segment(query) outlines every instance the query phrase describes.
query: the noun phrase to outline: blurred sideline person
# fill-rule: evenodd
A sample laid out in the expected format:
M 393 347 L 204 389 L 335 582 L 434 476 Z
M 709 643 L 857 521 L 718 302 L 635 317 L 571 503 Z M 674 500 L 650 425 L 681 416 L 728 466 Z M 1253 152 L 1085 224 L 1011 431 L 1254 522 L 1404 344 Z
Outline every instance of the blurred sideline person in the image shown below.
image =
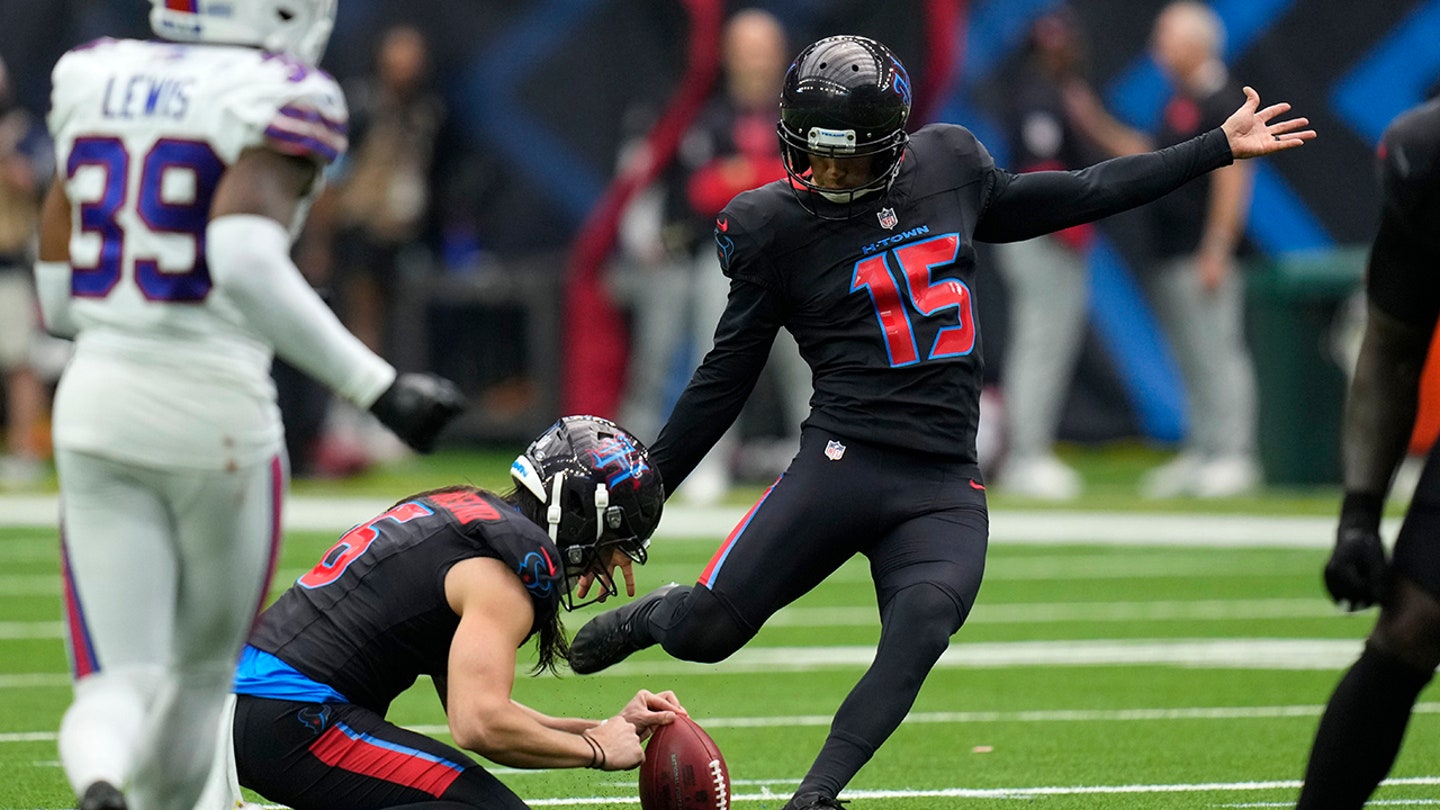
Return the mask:
M 31 268 L 40 207 L 46 184 L 53 173 L 54 157 L 43 121 L 18 104 L 4 62 L 0 59 L 0 385 L 3 389 L 5 420 L 0 429 L 4 440 L 0 447 L 0 489 L 32 485 L 44 476 L 45 444 L 43 434 L 47 405 L 46 385 L 35 367 L 33 356 L 40 333 Z
M 1243 329 L 1243 282 L 1236 265 L 1251 198 L 1253 171 L 1243 163 L 1222 168 L 1144 208 L 1151 222 L 1155 258 L 1137 274 L 1178 362 L 1184 382 L 1189 426 L 1180 451 L 1172 460 L 1144 474 L 1140 494 L 1150 498 L 1234 496 L 1248 491 L 1262 481 L 1256 455 L 1256 383 Z M 1223 23 L 1210 6 L 1193 0 L 1179 0 L 1166 6 L 1156 18 L 1151 41 L 1152 56 L 1171 80 L 1173 93 L 1164 110 L 1161 128 L 1153 139 L 1110 118 L 1088 87 L 1073 83 L 1065 89 L 1065 107 L 1076 127 L 1114 156 L 1180 143 L 1223 122 L 1243 93 L 1230 79 L 1222 58 L 1225 34 Z
M 529 805 L 458 749 L 468 749 L 499 765 L 520 768 L 592 768 L 613 771 L 637 767 L 643 759 L 641 742 L 684 710 L 672 693 L 639 692 L 617 714 L 603 721 L 548 716 L 512 700 L 518 649 L 534 637 L 538 673 L 566 662 L 567 646 L 559 608 L 571 609 L 595 586 L 600 600 L 616 594 L 615 559 L 644 562 L 646 544 L 662 513 L 664 490 L 641 442 L 606 419 L 564 417 L 534 441 L 511 467 L 514 492 L 503 496 L 462 484 L 413 495 L 351 530 L 261 616 L 243 652 L 235 682 L 234 765 L 239 784 L 296 810 L 371 810 L 385 807 L 524 809 Z M 385 720 L 389 704 L 422 674 L 433 679 L 455 747 Z
M 773 109 L 788 62 L 789 50 L 783 25 L 770 12 L 750 7 L 728 18 L 723 34 L 723 83 L 684 136 L 675 162 L 661 187 L 644 196 L 626 217 L 626 241 L 636 266 L 620 282 L 635 303 L 636 330 L 622 413 L 637 435 L 655 437 L 667 414 L 670 380 L 675 379 L 677 350 L 689 345 L 698 359 L 713 345 L 713 327 L 723 309 L 728 283 L 715 258 L 710 237 L 714 217 L 736 194 L 785 176 L 773 130 Z M 713 504 L 728 492 L 741 448 L 738 428 L 729 431 L 691 475 L 679 497 L 696 504 Z M 786 422 L 796 424 L 803 418 L 810 391 L 808 374 L 792 341 L 778 341 L 772 352 L 772 366 Z M 685 363 L 684 373 L 694 372 L 695 360 Z M 787 460 L 794 449 L 793 439 L 785 446 Z
M 1345 810 L 1361 807 L 1394 765 L 1417 697 L 1440 665 L 1440 443 L 1430 451 L 1388 564 L 1379 532 L 1383 508 L 1397 466 L 1404 457 L 1417 413 L 1421 374 L 1440 313 L 1440 158 L 1440 100 L 1432 100 L 1399 116 L 1384 132 L 1378 150 L 1383 206 L 1366 273 L 1367 318 L 1355 373 L 1349 390 L 1342 440 L 1345 491 L 1334 550 L 1323 572 L 1331 598 L 1349 611 L 1380 605 L 1380 614 L 1361 655 L 1335 689 L 1316 733 L 1298 806 L 1302 810 Z
M 717 251 L 732 285 L 713 348 L 691 380 L 650 455 L 668 487 L 678 486 L 739 414 L 781 328 L 791 331 L 814 374 L 815 391 L 797 457 L 717 551 L 694 586 L 670 585 L 592 619 L 573 639 L 570 661 L 576 673 L 597 672 L 653 644 L 679 659 L 715 663 L 741 649 L 776 611 L 808 592 L 857 553 L 868 557 L 883 628 L 873 664 L 840 706 L 823 749 L 785 808 L 837 808 L 839 793 L 905 718 L 930 670 L 975 604 L 985 563 L 988 521 L 983 479 L 975 458 L 981 375 L 980 340 L 969 285 L 976 271 L 973 241 L 1004 242 L 1028 239 L 1143 204 L 1204 173 L 1233 162 L 1300 146 L 1315 135 L 1301 118 L 1270 123 L 1290 105 L 1260 106 L 1255 90 L 1222 126 L 1167 150 L 1110 160 L 1079 172 L 1012 172 L 1001 170 L 970 131 L 955 125 L 929 125 L 909 136 L 910 80 L 899 60 L 884 45 L 864 37 L 837 35 L 802 49 L 784 79 L 778 129 L 789 178 L 737 196 L 716 218 Z
M 61 760 L 83 808 L 191 809 L 206 779 L 219 715 L 241 645 L 266 592 L 275 561 L 287 469 L 269 364 L 274 351 L 376 416 L 422 451 L 464 404 L 451 383 L 428 375 L 401 374 L 348 333 L 316 296 L 289 259 L 290 242 L 318 188 L 322 169 L 345 150 L 346 106 L 335 80 L 315 68 L 333 25 L 336 0 L 153 0 L 150 21 L 162 41 L 101 39 L 70 51 L 55 66 L 49 123 L 57 153 L 57 176 L 44 204 L 37 282 L 45 325 L 53 333 L 76 338 L 76 353 L 61 379 L 54 408 L 54 434 L 62 497 L 62 554 L 69 650 L 76 687 L 58 736 Z
M 1089 277 L 1088 260 L 1094 226 L 1084 224 L 1029 240 L 997 245 L 998 266 L 1009 292 L 1010 322 L 1002 384 L 1007 441 L 1005 459 L 997 485 L 1007 493 L 1048 500 L 1068 500 L 1079 496 L 1083 485 L 1078 474 L 1055 455 L 1054 446 L 1063 408 L 1085 340 Z M 1107 117 L 1084 77 L 1086 52 L 1079 20 L 1071 7 L 1061 5 L 1034 20 L 1019 68 L 1008 72 L 997 93 L 1013 161 L 1019 171 L 1079 169 L 1090 163 L 1100 144 L 1117 155 L 1148 151 L 1148 144 Z M 1084 104 L 1083 114 L 1071 112 Z
M 1254 372 L 1244 334 L 1243 280 L 1236 265 L 1250 203 L 1253 179 L 1252 167 L 1236 163 L 1156 201 L 1146 209 L 1153 222 L 1155 260 L 1140 278 L 1175 353 L 1185 384 L 1189 427 L 1180 452 L 1174 459 L 1146 474 L 1140 494 L 1157 499 L 1179 496 L 1224 497 L 1246 493 L 1262 481 L 1256 456 L 1257 398 Z M 1161 147 L 1184 141 L 1221 123 L 1245 94 L 1230 80 L 1222 57 L 1226 32 L 1216 11 L 1198 0 L 1180 0 L 1165 7 L 1155 21 L 1152 37 L 1152 55 L 1171 80 L 1173 91 L 1154 142 Z
M 436 141 L 446 116 L 444 103 L 429 85 L 429 46 L 423 34 L 414 26 L 402 25 L 384 30 L 377 48 L 374 76 L 345 89 L 351 112 L 353 149 L 341 163 L 328 195 L 333 195 L 337 233 L 332 237 L 336 260 L 331 268 L 342 322 L 373 351 L 385 357 L 392 353 L 389 302 L 393 299 L 406 248 L 415 248 L 423 237 L 430 209 L 432 168 Z
M 343 86 L 350 114 L 349 150 L 327 173 L 327 182 L 297 243 L 297 261 L 310 282 L 329 291 L 341 322 L 375 353 L 390 360 L 395 357 L 393 307 L 402 274 L 426 263 L 424 239 L 430 219 L 436 144 L 446 117 L 445 103 L 431 87 L 430 47 L 423 33 L 414 26 L 402 23 L 382 30 L 375 48 L 373 73 Z M 341 478 L 408 455 L 407 449 L 366 413 L 317 389 L 293 383 L 293 373 L 284 381 L 292 384 L 289 398 L 282 392 L 287 428 L 298 433 L 290 440 L 292 467 L 296 474 Z

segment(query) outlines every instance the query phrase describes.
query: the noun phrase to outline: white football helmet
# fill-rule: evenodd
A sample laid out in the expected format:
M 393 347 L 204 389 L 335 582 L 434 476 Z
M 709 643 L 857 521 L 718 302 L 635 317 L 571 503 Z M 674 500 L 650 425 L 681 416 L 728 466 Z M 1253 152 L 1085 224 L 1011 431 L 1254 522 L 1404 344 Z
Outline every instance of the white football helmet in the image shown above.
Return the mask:
M 295 57 L 311 65 L 317 65 L 332 33 L 338 0 L 151 0 L 150 23 L 157 36 L 172 41 L 251 45 Z

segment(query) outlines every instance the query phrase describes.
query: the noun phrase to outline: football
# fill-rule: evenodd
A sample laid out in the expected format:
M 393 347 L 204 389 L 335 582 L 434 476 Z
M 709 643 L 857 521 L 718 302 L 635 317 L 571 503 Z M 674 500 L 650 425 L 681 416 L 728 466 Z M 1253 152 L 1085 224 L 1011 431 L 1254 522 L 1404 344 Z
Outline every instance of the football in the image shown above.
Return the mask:
M 642 810 L 728 810 L 731 798 L 729 774 L 724 758 L 711 737 L 694 721 L 684 716 L 677 716 L 675 722 L 657 729 L 648 742 L 645 759 L 639 771 L 639 797 Z

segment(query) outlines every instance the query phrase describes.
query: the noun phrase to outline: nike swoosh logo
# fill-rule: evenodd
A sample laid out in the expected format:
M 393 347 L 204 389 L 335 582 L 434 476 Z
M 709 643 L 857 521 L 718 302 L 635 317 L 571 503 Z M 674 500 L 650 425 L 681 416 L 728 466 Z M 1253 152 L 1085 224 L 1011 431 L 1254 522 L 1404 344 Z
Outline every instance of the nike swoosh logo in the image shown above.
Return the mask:
M 970 488 L 980 491 L 985 491 L 987 487 L 977 483 L 972 477 L 969 482 Z

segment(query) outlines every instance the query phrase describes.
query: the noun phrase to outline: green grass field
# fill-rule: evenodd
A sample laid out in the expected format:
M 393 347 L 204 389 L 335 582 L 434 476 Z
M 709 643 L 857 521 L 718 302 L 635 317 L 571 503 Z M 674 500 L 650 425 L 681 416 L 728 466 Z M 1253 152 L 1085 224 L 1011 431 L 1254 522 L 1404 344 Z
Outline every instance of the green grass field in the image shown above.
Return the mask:
M 1319 579 L 1327 537 L 1301 548 L 1267 540 L 1286 519 L 1321 521 L 1336 512 L 1334 492 L 1280 492 L 1213 504 L 1135 504 L 1127 495 L 1148 453 L 1124 451 L 1080 459 L 1095 491 L 1082 505 L 1132 532 L 1154 525 L 1154 538 L 1124 545 L 1041 542 L 999 528 L 1060 522 L 1061 534 L 1071 514 L 997 497 L 991 501 L 997 531 L 979 604 L 926 685 L 910 717 L 847 789 L 855 810 L 904 810 L 1030 806 L 1061 809 L 1271 807 L 1292 805 L 1320 709 L 1375 617 L 1339 615 L 1323 597 Z M 776 810 L 784 803 L 823 741 L 831 714 L 869 662 L 878 629 L 867 569 L 856 561 L 776 618 L 748 648 L 720 666 L 683 665 L 651 649 L 602 676 L 521 679 L 517 698 L 546 712 L 600 717 L 612 714 L 636 689 L 673 689 L 726 753 L 738 806 Z M 57 760 L 54 733 L 69 694 L 60 623 L 60 589 L 53 529 L 0 527 L 0 808 L 64 808 L 74 806 Z M 460 478 L 495 486 L 504 456 L 449 454 L 345 484 L 297 484 L 296 498 L 353 494 L 388 498 Z M 636 806 L 634 773 L 497 770 L 534 807 L 619 808 Z M 1376 803 L 1440 806 L 1440 704 L 1425 692 L 1402 755 Z M 693 579 L 730 526 L 717 525 L 709 536 L 657 537 L 639 587 Z M 444 738 L 444 718 L 427 682 L 396 701 L 391 718 Z M 289 532 L 278 583 L 281 588 L 309 566 L 345 526 L 330 532 Z M 1194 531 L 1248 514 L 1262 517 L 1239 545 L 1166 544 L 1178 526 Z M 591 607 L 569 618 L 572 630 L 593 614 Z

